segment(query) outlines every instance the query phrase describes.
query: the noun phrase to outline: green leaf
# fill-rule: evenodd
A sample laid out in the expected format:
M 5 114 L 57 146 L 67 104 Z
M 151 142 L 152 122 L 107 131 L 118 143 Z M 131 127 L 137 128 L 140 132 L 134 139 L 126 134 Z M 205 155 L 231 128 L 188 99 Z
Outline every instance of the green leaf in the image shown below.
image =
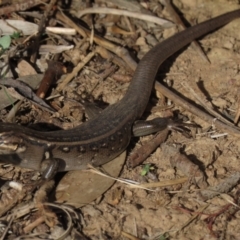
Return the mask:
M 145 164 L 143 167 L 142 171 L 141 172 L 141 176 L 145 176 L 150 170 L 151 166 L 150 164 Z
M 161 240 L 166 240 L 167 238 L 163 235 L 158 239 Z
M 4 50 L 8 49 L 11 43 L 11 37 L 8 35 L 1 37 L 0 40 L 0 45 L 3 50 Z
M 12 39 L 19 39 L 21 35 L 21 33 L 19 32 L 14 32 L 11 36 Z

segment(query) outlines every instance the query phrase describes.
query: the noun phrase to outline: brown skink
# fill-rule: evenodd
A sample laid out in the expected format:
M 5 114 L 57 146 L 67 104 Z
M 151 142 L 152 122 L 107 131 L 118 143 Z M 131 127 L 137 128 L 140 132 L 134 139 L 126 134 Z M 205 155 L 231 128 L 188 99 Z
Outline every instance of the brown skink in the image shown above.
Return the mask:
M 42 132 L 14 124 L 0 123 L 0 154 L 7 161 L 18 165 L 21 167 L 42 171 L 46 178 L 56 171 L 64 171 L 84 169 L 89 164 L 96 166 L 104 164 L 113 159 L 126 149 L 131 139 L 134 122 L 141 117 L 148 103 L 156 74 L 160 65 L 170 56 L 188 44 L 193 40 L 226 24 L 236 18 L 240 17 L 240 10 L 236 10 L 222 15 L 189 28 L 181 32 L 158 44 L 149 51 L 140 61 L 125 96 L 118 102 L 106 108 L 98 116 L 79 126 L 69 130 L 62 130 L 51 132 Z M 168 123 L 168 119 L 162 119 L 162 127 L 167 127 Z

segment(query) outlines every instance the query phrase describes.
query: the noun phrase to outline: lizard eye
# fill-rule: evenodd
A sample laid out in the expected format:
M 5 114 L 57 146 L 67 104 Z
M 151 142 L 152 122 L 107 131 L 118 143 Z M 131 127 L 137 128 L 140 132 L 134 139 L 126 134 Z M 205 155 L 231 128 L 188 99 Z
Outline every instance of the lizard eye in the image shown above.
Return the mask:
M 23 152 L 27 149 L 26 148 L 25 144 L 23 144 L 23 139 L 20 137 L 13 134 L 15 133 L 11 132 L 2 132 L 4 133 L 0 133 L 0 154 L 15 154 Z

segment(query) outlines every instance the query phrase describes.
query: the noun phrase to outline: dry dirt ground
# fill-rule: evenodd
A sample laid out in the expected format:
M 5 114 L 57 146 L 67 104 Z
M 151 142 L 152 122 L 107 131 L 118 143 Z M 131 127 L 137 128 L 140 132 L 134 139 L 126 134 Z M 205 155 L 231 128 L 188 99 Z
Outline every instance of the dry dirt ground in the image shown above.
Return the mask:
M 240 167 L 239 155 L 240 145 L 239 138 L 215 128 L 213 123 L 206 122 L 173 102 L 167 100 L 160 94 L 154 90 L 146 112 L 142 119 L 150 119 L 160 116 L 164 116 L 172 112 L 185 121 L 198 124 L 198 129 L 193 128 L 190 137 L 177 131 L 170 132 L 165 143 L 157 148 L 147 159 L 143 164 L 129 170 L 126 163 L 120 174 L 121 178 L 143 183 L 160 182 L 188 177 L 185 183 L 153 188 L 149 190 L 136 188 L 117 181 L 110 189 L 93 201 L 80 208 L 83 219 L 83 233 L 90 239 L 162 239 L 240 239 L 240 214 L 238 210 L 239 195 L 238 174 Z M 234 118 L 238 111 L 239 105 L 240 78 L 239 73 L 240 49 L 240 18 L 218 30 L 200 39 L 199 42 L 209 61 L 204 60 L 191 46 L 169 58 L 161 67 L 157 78 L 169 85 L 179 94 L 187 99 L 191 99 L 200 109 L 199 103 L 185 86 L 189 85 L 202 100 L 205 105 L 229 119 Z M 132 72 L 120 67 L 102 81 L 101 75 L 106 69 L 112 67 L 112 63 L 100 57 L 95 57 L 91 62 L 87 64 L 80 75 L 64 89 L 65 99 L 76 98 L 76 93 L 90 95 L 94 98 L 111 104 L 119 100 L 124 94 L 131 78 Z M 177 27 L 164 29 L 154 24 L 132 19 L 124 20 L 116 16 L 103 15 L 96 18 L 96 27 L 107 29 L 105 37 L 118 44 L 129 48 L 132 54 L 139 59 L 158 42 L 167 38 L 178 31 Z M 174 3 L 184 21 L 193 25 L 221 14 L 239 8 L 238 0 L 181 0 Z M 62 104 L 58 115 L 76 124 L 82 117 L 82 111 L 77 110 L 78 104 L 69 101 Z M 142 5 L 150 11 L 155 11 L 165 18 L 171 20 L 171 15 L 164 7 L 162 12 L 162 6 L 158 0 L 141 1 Z M 153 139 L 154 135 L 138 138 L 133 138 L 127 151 L 127 155 Z M 215 196 L 202 199 L 199 194 L 200 190 L 209 186 L 213 187 L 221 186 L 212 190 L 220 193 Z M 21 123 L 29 122 L 29 118 L 41 119 L 35 111 L 31 110 L 29 116 L 22 117 Z M 70 54 L 72 62 L 76 61 L 79 53 L 75 50 Z M 227 183 L 229 187 L 225 191 L 220 188 Z M 143 169 L 150 167 L 142 177 Z M 173 155 L 170 149 L 178 149 Z M 104 0 L 102 6 L 109 6 Z M 173 168 L 172 160 L 177 162 Z M 124 31 L 119 35 L 120 29 Z M 135 6 L 141 3 L 137 1 Z M 21 110 L 18 117 L 21 118 Z M 172 158 L 178 158 L 178 162 Z

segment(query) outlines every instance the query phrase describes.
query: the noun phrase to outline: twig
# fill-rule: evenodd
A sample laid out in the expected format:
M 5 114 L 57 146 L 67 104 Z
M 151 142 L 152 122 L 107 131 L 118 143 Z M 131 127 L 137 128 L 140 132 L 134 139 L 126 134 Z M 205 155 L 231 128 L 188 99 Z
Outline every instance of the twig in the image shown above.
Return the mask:
M 187 177 L 181 177 L 181 178 L 169 180 L 165 180 L 160 182 L 154 182 L 139 184 L 138 186 L 146 188 L 155 188 L 171 186 L 173 185 L 180 184 L 184 183 L 190 179 Z
M 163 94 L 166 97 L 170 99 L 174 102 L 182 107 L 186 110 L 197 116 L 203 120 L 211 124 L 214 124 L 215 126 L 223 131 L 225 131 L 228 133 L 230 133 L 235 136 L 240 136 L 240 129 L 237 127 L 233 126 L 229 126 L 225 124 L 219 120 L 215 118 L 196 107 L 185 100 L 181 98 L 181 97 L 174 93 L 166 87 L 159 83 L 160 82 L 155 82 L 155 86 L 156 90 Z
M 96 7 L 98 8 L 89 8 L 82 10 L 77 13 L 78 18 L 81 18 L 83 15 L 96 13 L 101 14 L 111 14 L 115 15 L 126 16 L 135 18 L 140 19 L 146 21 L 152 22 L 157 24 L 160 25 L 165 28 L 169 28 L 174 26 L 174 24 L 167 20 L 157 17 L 146 14 L 144 14 L 136 12 L 132 12 L 125 10 L 110 8 Z
M 133 168 L 140 164 L 156 149 L 159 145 L 165 141 L 168 135 L 169 129 L 167 128 L 162 131 L 158 133 L 155 137 L 136 150 L 129 156 L 127 164 L 129 168 Z
M 38 89 L 36 93 L 36 95 L 40 97 L 41 98 L 45 98 L 45 96 L 47 92 L 51 85 L 57 81 L 61 76 L 63 74 L 67 72 L 66 68 L 62 63 L 54 61 L 48 61 L 48 68 L 45 72 L 44 76 Z
M 129 69 L 135 70 L 137 66 L 137 64 L 132 58 L 130 55 L 128 50 L 123 47 L 117 46 L 111 42 L 95 34 L 94 33 L 93 39 L 96 44 L 114 53 L 125 61 L 126 63 L 125 67 L 128 69 L 131 68 Z M 91 31 L 88 29 L 82 26 L 79 26 L 76 24 L 74 22 L 61 12 L 58 12 L 56 15 L 57 19 L 58 19 L 64 22 L 71 27 L 75 28 L 76 30 L 81 36 L 86 37 L 91 37 Z
M 186 27 L 181 19 L 177 13 L 172 5 L 171 0 L 162 0 L 163 5 L 164 3 L 167 10 L 170 14 L 173 19 L 174 22 L 178 25 L 181 30 L 185 30 L 186 28 Z M 200 56 L 202 59 L 209 63 L 210 63 L 209 59 L 203 51 L 199 44 L 196 40 L 194 40 L 191 45 L 194 49 Z
M 90 52 L 77 66 L 76 66 L 70 74 L 68 74 L 66 78 L 65 78 L 61 84 L 60 83 L 57 89 L 58 91 L 62 91 L 67 84 L 75 77 L 78 73 L 91 59 L 95 54 L 95 51 Z
M 91 169 L 85 170 L 99 175 L 100 175 L 104 177 L 110 178 L 111 179 L 125 184 L 130 186 L 134 188 L 139 188 L 144 189 L 150 191 L 156 191 L 151 189 L 150 189 L 146 187 L 142 187 L 139 183 L 134 181 L 121 178 L 116 178 L 111 176 L 106 173 L 102 172 L 90 165 L 89 168 Z
M 188 90 L 188 91 L 201 105 L 205 110 L 214 116 L 218 119 L 225 123 L 226 124 L 231 126 L 235 126 L 233 124 L 224 118 L 219 114 L 212 109 L 205 103 L 203 102 L 203 98 L 199 97 L 195 91 L 190 87 L 188 83 L 184 82 L 181 83 L 184 88 Z
M 125 63 L 122 58 L 119 57 L 112 53 L 106 49 L 100 46 L 96 46 L 96 51 L 102 58 L 106 59 L 111 62 L 112 62 L 120 67 L 125 67 L 126 64 Z M 134 72 L 130 69 L 127 70 L 133 73 Z
M 198 217 L 200 213 L 201 213 L 211 204 L 208 204 L 204 206 L 200 209 L 199 210 L 197 213 L 193 214 L 193 216 L 185 223 L 184 223 L 178 231 L 178 232 L 182 230 L 191 223 L 194 219 Z
M 37 62 L 36 61 L 39 48 L 40 43 L 40 39 L 44 31 L 45 31 L 46 23 L 50 14 L 50 12 L 52 8 L 55 4 L 58 1 L 56 0 L 51 0 L 49 4 L 48 4 L 46 8 L 39 24 L 37 36 L 36 35 L 35 41 L 33 45 L 31 48 L 33 52 L 30 58 L 30 61 L 33 63 Z
M 121 234 L 122 236 L 127 238 L 131 240 L 141 240 L 141 239 L 134 236 L 133 235 L 123 231 L 121 231 Z
M 10 229 L 11 224 L 12 225 L 14 219 L 15 218 L 11 217 L 8 223 L 8 224 L 4 230 L 1 234 L 0 240 L 2 240 L 7 239 L 5 238 L 7 234 Z
M 0 16 L 3 15 L 7 15 L 12 12 L 19 11 L 23 11 L 30 8 L 43 3 L 47 1 L 45 0 L 27 0 L 29 1 L 20 2 L 15 4 L 11 4 L 10 6 L 1 7 L 0 10 Z

